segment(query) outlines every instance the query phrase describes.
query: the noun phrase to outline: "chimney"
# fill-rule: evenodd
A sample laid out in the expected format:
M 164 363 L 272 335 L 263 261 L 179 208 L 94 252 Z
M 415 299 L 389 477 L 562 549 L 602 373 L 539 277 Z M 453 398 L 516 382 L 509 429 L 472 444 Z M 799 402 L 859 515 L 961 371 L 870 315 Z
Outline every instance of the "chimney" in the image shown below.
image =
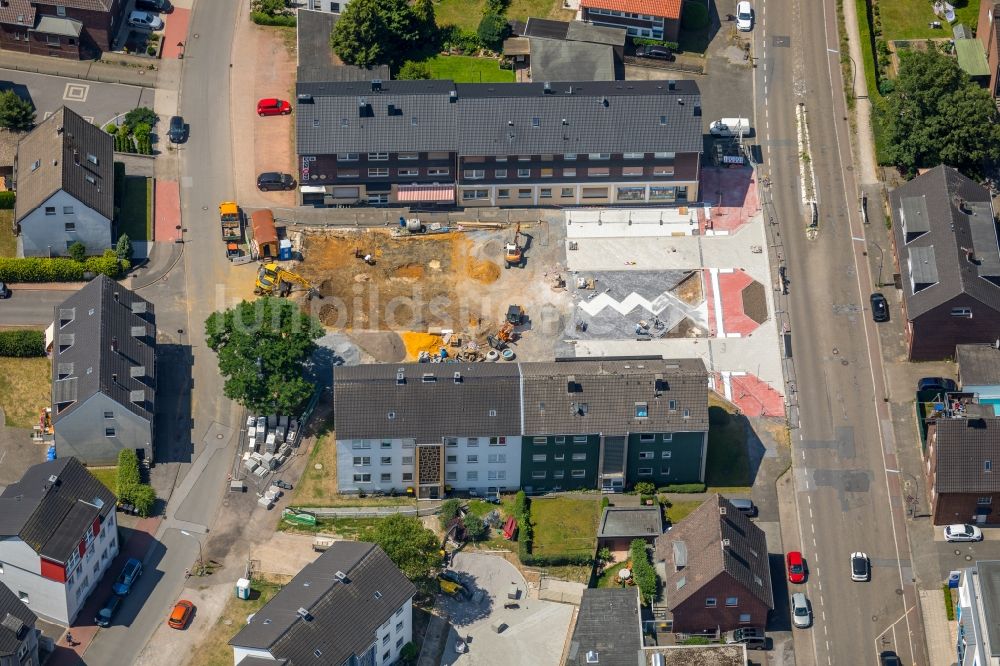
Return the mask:
M 74 148 L 73 152 L 74 162 L 75 165 L 80 165 L 80 161 L 79 152 L 78 150 Z
M 609 102 L 607 97 L 605 96 L 606 97 L 602 97 L 600 102 L 602 106 L 606 108 L 609 106 Z
M 455 384 L 461 384 L 463 380 L 460 372 L 454 372 L 453 375 L 453 379 Z
M 552 94 L 551 84 L 547 81 L 543 83 L 543 94 Z
M 683 98 L 679 97 L 677 99 L 677 104 L 681 106 L 685 105 L 684 104 L 684 102 Z
M 453 103 L 457 102 L 458 96 L 457 90 L 451 90 L 449 94 L 449 103 Z
M 120 296 L 118 292 L 114 292 L 113 297 L 116 302 L 118 302 L 120 298 Z
M 671 91 L 676 89 L 676 81 L 674 80 L 668 80 L 667 84 L 668 90 L 672 90 Z
M 113 384 L 118 384 L 118 377 L 117 373 L 113 373 L 112 376 L 112 380 Z
M 724 549 L 729 548 L 731 545 L 730 539 L 726 538 L 722 539 L 721 544 Z
M 372 92 L 380 92 L 382 89 L 382 79 L 373 79 L 371 82 L 371 88 Z

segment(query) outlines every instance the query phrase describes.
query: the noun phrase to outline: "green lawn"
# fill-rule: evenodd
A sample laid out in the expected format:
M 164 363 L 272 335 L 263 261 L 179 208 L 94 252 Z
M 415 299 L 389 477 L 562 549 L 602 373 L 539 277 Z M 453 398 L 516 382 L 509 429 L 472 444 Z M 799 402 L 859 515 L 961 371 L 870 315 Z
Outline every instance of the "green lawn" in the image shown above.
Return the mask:
M 746 441 L 746 426 L 744 417 L 731 414 L 722 406 L 713 405 L 709 407 L 709 420 L 708 449 L 706 468 L 706 485 L 711 486 L 749 486 L 749 464 Z
M 282 588 L 279 584 L 253 579 L 251 586 L 251 599 L 241 600 L 230 594 L 222 613 L 215 625 L 201 642 L 192 652 L 199 654 L 199 663 L 205 666 L 231 666 L 233 661 L 232 648 L 228 643 L 245 625 L 248 615 L 257 612 Z
M 703 503 L 700 501 L 675 501 L 671 500 L 671 506 L 667 508 L 666 512 L 669 522 L 674 525 L 698 508 Z
M 88 471 L 110 490 L 114 493 L 116 492 L 117 467 L 88 467 Z
M 883 38 L 887 40 L 930 39 L 952 38 L 952 31 L 947 23 L 935 16 L 932 8 L 934 4 L 926 0 L 877 0 L 883 28 Z M 961 23 L 973 30 L 977 25 L 980 0 L 953 0 L 952 4 L 956 7 L 956 24 Z M 941 21 L 944 29 L 931 29 L 928 24 L 933 21 Z M 860 14 L 859 19 L 864 17 Z
M 609 587 L 620 587 L 617 576 L 618 572 L 627 565 L 627 561 L 622 561 L 607 567 L 597 579 L 596 587 L 600 588 Z
M 13 210 L 0 210 L 0 257 L 16 257 L 16 239 L 13 229 Z
M 485 0 L 441 0 L 434 4 L 436 22 L 439 26 L 450 25 L 455 25 L 465 30 L 472 31 L 476 30 L 482 17 Z M 561 20 L 571 20 L 575 14 L 571 11 L 562 9 L 562 0 L 512 0 L 506 12 L 508 18 L 526 21 L 528 17 L 549 18 Z
M 303 533 L 318 533 L 333 534 L 343 539 L 350 540 L 358 540 L 362 532 L 377 525 L 378 518 L 318 518 L 315 526 L 294 524 L 281 520 L 276 530 Z
M 482 58 L 467 56 L 446 56 L 438 55 L 424 62 L 430 68 L 432 79 L 449 79 L 459 83 L 500 82 L 514 82 L 514 74 L 512 70 L 499 68 L 499 61 L 491 58 Z
M 532 553 L 538 555 L 571 554 L 593 555 L 596 544 L 596 534 L 601 511 L 600 502 L 587 499 L 578 499 L 563 497 L 532 499 L 530 508 L 531 518 L 534 529 Z
M 145 242 L 152 239 L 152 212 L 151 208 L 152 196 L 152 179 L 135 176 L 126 176 L 125 181 L 122 205 L 118 227 L 119 232 L 128 235 L 131 241 Z

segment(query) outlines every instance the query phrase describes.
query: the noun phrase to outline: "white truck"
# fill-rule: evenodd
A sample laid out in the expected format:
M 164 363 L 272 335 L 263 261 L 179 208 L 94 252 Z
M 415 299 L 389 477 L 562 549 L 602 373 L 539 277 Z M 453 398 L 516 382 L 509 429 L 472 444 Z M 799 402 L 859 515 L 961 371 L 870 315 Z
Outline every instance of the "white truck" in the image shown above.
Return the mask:
M 725 137 L 738 135 L 747 136 L 751 135 L 751 128 L 749 119 L 745 118 L 722 118 L 711 123 L 709 130 L 712 135 Z

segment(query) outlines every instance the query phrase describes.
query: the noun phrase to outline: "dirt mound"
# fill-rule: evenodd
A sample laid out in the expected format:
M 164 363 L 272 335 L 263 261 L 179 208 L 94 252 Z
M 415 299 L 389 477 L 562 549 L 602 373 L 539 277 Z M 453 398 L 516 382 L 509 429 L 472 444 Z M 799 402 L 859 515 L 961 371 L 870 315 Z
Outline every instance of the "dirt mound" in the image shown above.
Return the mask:
M 419 356 L 420 352 L 426 352 L 432 355 L 438 354 L 439 350 L 444 344 L 442 336 L 425 333 L 410 331 L 406 331 L 399 334 L 405 347 L 408 360 L 415 360 Z
M 424 276 L 425 270 L 423 265 L 411 263 L 400 266 L 392 271 L 391 277 L 400 278 L 420 278 Z
M 501 273 L 498 265 L 492 261 L 486 260 L 480 260 L 470 257 L 467 266 L 467 273 L 469 277 L 479 282 L 487 284 L 492 283 L 499 279 Z

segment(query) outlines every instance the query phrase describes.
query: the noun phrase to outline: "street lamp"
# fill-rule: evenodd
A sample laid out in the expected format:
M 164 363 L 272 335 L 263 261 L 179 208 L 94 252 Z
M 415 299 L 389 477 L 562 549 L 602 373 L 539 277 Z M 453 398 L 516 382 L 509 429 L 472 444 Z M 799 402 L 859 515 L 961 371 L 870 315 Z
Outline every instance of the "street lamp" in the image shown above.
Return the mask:
M 193 534 L 185 530 L 180 530 L 180 533 L 193 539 L 197 542 L 199 549 L 198 566 L 197 571 L 197 575 L 201 576 L 204 572 L 204 563 L 202 555 L 202 545 L 200 540 Z
M 871 244 L 875 246 L 879 250 L 880 254 L 880 260 L 876 285 L 875 284 L 876 288 L 882 288 L 882 273 L 884 261 L 884 251 L 877 242 L 871 240 Z

